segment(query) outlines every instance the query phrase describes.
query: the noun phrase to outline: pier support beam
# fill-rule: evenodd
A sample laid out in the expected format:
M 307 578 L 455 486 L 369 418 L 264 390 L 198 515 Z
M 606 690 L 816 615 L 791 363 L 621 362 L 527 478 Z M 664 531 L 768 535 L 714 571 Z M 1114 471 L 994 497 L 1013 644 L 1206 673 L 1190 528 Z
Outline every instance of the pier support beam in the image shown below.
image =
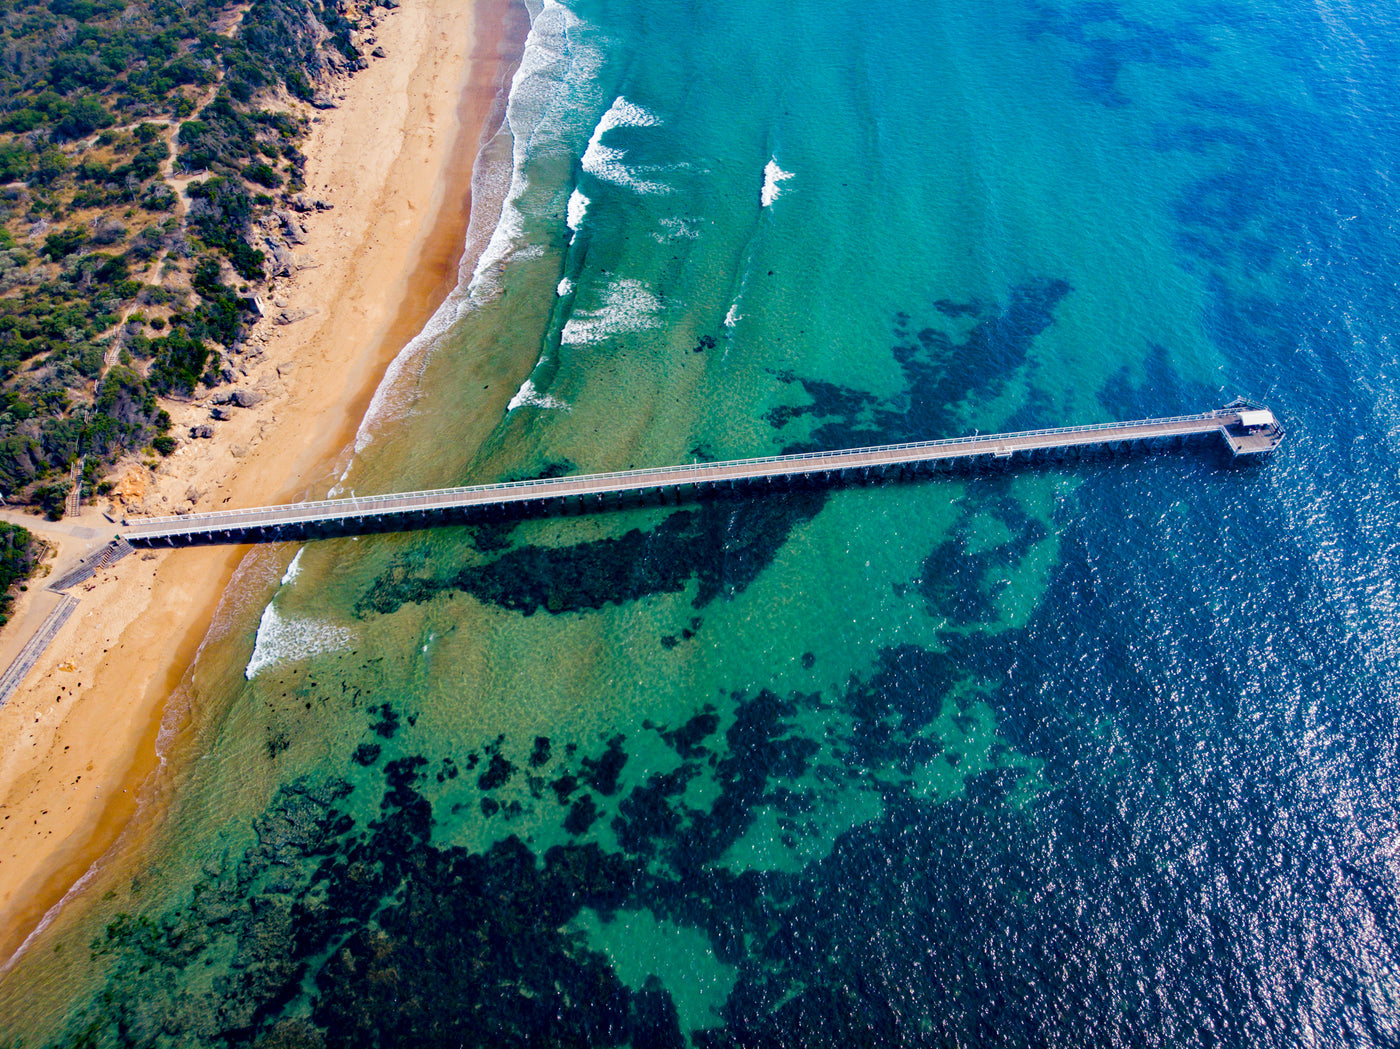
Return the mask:
M 242 543 L 385 531 L 446 523 L 514 519 L 536 513 L 575 514 L 621 506 L 673 505 L 717 490 L 736 493 L 756 488 L 780 492 L 834 484 L 877 485 L 889 480 L 934 476 L 956 470 L 1003 470 L 1021 462 L 1074 462 L 1184 446 L 1201 438 L 1223 438 L 1235 457 L 1247 460 L 1268 454 L 1278 447 L 1285 433 L 1271 411 L 1238 400 L 1227 407 L 1197 415 L 1000 434 L 822 453 L 700 464 L 685 468 L 686 481 L 676 481 L 672 470 L 634 470 L 620 475 L 589 475 L 500 484 L 344 500 L 344 511 L 336 514 L 333 501 L 122 522 L 121 536 L 133 545 L 170 546 L 207 542 Z

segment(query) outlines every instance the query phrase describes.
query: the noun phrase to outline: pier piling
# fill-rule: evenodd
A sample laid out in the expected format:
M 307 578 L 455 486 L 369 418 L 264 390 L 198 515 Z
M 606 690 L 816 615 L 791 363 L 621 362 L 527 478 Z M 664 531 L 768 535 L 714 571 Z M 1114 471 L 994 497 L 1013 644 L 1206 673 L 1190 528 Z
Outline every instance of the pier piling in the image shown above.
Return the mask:
M 1269 409 L 1240 399 L 1224 408 L 1202 414 L 1089 425 L 727 461 L 376 496 L 358 496 L 267 507 L 125 521 L 119 538 L 134 546 L 256 542 L 309 537 L 318 534 L 354 534 L 543 511 L 561 516 L 630 505 L 673 505 L 688 497 L 714 491 L 787 490 L 811 484 L 855 483 L 869 485 L 968 468 L 1002 471 L 1018 463 L 1121 456 L 1140 448 L 1179 447 L 1196 438 L 1218 435 L 1236 458 L 1264 456 L 1278 447 L 1285 432 Z

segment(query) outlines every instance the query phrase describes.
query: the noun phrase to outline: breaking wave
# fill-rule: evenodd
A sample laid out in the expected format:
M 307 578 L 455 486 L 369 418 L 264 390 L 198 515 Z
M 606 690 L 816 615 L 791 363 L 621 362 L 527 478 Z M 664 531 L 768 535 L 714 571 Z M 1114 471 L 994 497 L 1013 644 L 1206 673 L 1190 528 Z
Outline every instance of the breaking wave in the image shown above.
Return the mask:
M 779 184 L 784 181 L 795 177 L 794 173 L 783 170 L 777 163 L 775 158 L 771 158 L 766 165 L 764 171 L 764 180 L 761 192 L 761 203 L 763 207 L 769 207 L 780 195 L 782 191 Z
M 585 344 L 598 343 L 616 335 L 653 329 L 660 326 L 665 307 L 659 298 L 642 282 L 634 279 L 621 279 L 606 287 L 601 306 L 592 310 L 576 310 L 564 326 L 560 341 L 566 344 Z
M 281 585 L 285 586 L 295 581 L 301 570 L 300 566 L 300 562 L 306 548 L 302 547 L 297 551 L 280 581 Z
M 557 409 L 568 410 L 569 406 L 566 402 L 552 396 L 539 394 L 534 385 L 532 380 L 526 379 L 517 393 L 508 404 L 507 411 L 513 411 L 518 408 L 527 406 L 548 409 Z
M 673 192 L 673 188 L 665 183 L 651 180 L 643 176 L 676 170 L 675 166 L 629 166 L 624 161 L 627 150 L 603 145 L 602 138 L 609 132 L 619 128 L 656 126 L 660 122 L 651 112 L 619 95 L 600 119 L 591 136 L 581 162 L 583 169 L 598 179 L 626 187 L 638 192 L 656 194 Z
M 253 652 L 245 671 L 245 678 L 250 680 L 263 670 L 280 664 L 299 661 L 320 654 L 346 648 L 353 640 L 354 636 L 349 630 L 324 621 L 281 615 L 272 601 L 264 610 L 258 628 Z
M 576 187 L 572 192 L 567 203 L 566 218 L 566 224 L 571 231 L 577 232 L 582 223 L 591 200 Z

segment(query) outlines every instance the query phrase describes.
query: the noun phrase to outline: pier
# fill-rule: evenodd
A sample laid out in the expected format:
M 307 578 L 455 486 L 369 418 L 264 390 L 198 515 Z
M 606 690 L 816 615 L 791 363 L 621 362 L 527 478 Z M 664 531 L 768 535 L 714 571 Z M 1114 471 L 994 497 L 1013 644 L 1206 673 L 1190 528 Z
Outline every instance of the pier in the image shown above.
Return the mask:
M 1221 439 L 1234 457 L 1258 457 L 1276 449 L 1285 431 L 1269 409 L 1240 400 L 1224 408 L 1200 414 L 806 453 L 371 496 L 356 496 L 265 507 L 124 521 L 118 539 L 135 547 L 255 543 L 401 530 L 488 520 L 505 515 L 574 514 L 629 505 L 673 503 L 717 490 L 787 488 L 798 485 L 906 479 L 972 466 L 1067 460 L 1082 456 L 1178 445 L 1204 438 Z
M 59 601 L 0 678 L 0 706 L 19 685 L 78 606 L 79 599 L 69 591 L 140 547 L 256 543 L 402 530 L 517 516 L 584 513 L 626 505 L 669 504 L 721 490 L 789 489 L 797 486 L 912 479 L 955 470 L 1003 467 L 1012 463 L 1058 462 L 1182 445 L 1204 439 L 1222 441 L 1233 457 L 1256 458 L 1275 450 L 1285 431 L 1269 409 L 1240 400 L 1224 408 L 1201 414 L 818 452 L 373 496 L 357 496 L 276 506 L 123 521 L 119 535 L 44 588 L 59 595 Z

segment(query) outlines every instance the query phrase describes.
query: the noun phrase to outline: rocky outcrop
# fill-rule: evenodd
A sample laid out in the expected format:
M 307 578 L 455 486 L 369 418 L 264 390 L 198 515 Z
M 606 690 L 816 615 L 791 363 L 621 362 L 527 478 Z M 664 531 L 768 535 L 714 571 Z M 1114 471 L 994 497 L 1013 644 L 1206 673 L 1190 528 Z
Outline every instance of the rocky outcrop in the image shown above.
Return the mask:
M 265 394 L 252 390 L 240 388 L 241 389 L 226 390 L 215 394 L 212 399 L 213 405 L 231 405 L 242 408 L 251 408 L 261 403 L 265 398 Z
M 265 242 L 268 256 L 268 271 L 272 277 L 283 277 L 292 275 L 297 269 L 295 258 L 287 246 L 279 241 L 270 239 Z
M 291 198 L 290 203 L 294 210 L 303 213 L 313 211 L 327 211 L 333 209 L 333 205 L 321 199 L 308 197 L 304 194 L 299 193 Z
M 307 243 L 307 231 L 301 223 L 297 221 L 293 215 L 285 211 L 279 211 L 274 214 L 281 225 L 284 235 L 289 243 L 295 245 L 302 245 Z
M 275 319 L 276 323 L 280 325 L 289 325 L 308 318 L 314 314 L 316 310 L 301 308 L 287 308 L 279 311 Z

